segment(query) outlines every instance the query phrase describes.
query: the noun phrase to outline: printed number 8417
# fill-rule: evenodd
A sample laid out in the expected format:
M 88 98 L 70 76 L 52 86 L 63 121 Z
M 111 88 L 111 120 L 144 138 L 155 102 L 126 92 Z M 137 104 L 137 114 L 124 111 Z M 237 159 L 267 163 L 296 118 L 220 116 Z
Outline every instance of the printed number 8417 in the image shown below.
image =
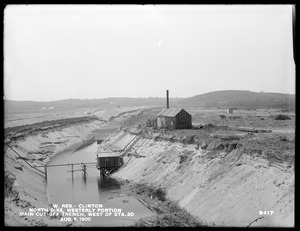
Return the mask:
M 274 211 L 259 211 L 259 215 L 273 215 Z

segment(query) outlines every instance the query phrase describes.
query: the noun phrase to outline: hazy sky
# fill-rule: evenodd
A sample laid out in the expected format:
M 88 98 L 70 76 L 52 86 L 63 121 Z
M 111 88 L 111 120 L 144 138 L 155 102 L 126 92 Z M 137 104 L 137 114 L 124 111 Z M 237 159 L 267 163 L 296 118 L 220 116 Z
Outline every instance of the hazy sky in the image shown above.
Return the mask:
M 293 59 L 292 28 L 292 5 L 182 5 L 175 6 L 167 5 L 127 5 L 123 6 L 113 5 L 8 5 L 4 13 L 4 94 L 6 99 L 45 101 L 72 98 L 140 97 L 164 97 L 166 88 L 170 90 L 170 97 L 187 97 L 219 90 L 242 90 L 276 92 L 295 94 L 295 67 Z

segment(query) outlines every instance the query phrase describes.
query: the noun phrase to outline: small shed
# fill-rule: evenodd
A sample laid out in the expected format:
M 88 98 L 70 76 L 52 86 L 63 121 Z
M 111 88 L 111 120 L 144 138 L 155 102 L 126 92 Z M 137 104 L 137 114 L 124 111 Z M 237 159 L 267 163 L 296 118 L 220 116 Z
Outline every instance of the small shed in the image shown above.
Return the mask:
M 227 113 L 229 114 L 233 114 L 233 107 L 229 107 L 228 109 L 227 107 Z
M 192 128 L 192 117 L 188 112 L 181 108 L 166 108 L 168 109 L 164 109 L 158 114 L 157 115 L 157 125 L 159 128 L 178 129 L 188 129 Z
M 97 169 L 99 169 L 104 168 L 109 170 L 112 169 L 119 168 L 123 163 L 123 162 L 122 158 L 119 153 L 98 153 L 97 156 Z

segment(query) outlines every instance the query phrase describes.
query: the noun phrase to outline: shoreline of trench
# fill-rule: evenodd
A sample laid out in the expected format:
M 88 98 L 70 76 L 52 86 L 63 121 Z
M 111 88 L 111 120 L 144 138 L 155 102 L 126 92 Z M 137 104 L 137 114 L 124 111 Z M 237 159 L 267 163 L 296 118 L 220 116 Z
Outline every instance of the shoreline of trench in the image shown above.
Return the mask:
M 128 181 L 117 177 L 112 177 L 117 180 L 122 184 L 123 190 L 126 194 L 135 198 L 146 207 L 153 212 L 152 216 L 145 217 L 140 219 L 134 223 L 131 227 L 190 227 L 208 227 L 208 225 L 198 220 L 191 214 L 184 209 L 178 206 L 178 203 L 169 199 L 165 197 L 165 191 L 163 196 L 155 195 L 149 195 L 149 191 L 155 191 L 152 185 L 141 184 Z

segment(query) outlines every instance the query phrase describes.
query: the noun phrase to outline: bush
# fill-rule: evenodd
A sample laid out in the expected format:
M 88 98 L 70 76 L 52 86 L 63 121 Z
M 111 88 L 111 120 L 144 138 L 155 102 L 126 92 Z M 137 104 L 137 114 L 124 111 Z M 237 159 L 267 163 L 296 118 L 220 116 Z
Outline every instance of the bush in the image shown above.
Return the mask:
M 179 164 L 183 163 L 186 159 L 187 161 L 187 156 L 183 155 L 180 155 L 182 156 L 178 156 L 180 157 Z
M 243 117 L 239 116 L 230 116 L 227 118 L 234 119 L 241 119 Z
M 160 141 L 162 139 L 158 136 L 156 136 L 155 138 L 154 136 L 154 141 Z
M 194 144 L 196 142 L 197 138 L 195 135 L 191 135 L 193 136 L 185 136 L 182 140 L 183 143 L 186 144 Z
M 280 114 L 275 116 L 274 115 L 274 120 L 290 120 L 291 118 L 287 115 Z
M 205 125 L 204 124 L 203 128 L 208 129 L 215 128 L 216 126 L 211 123 L 209 123 Z
M 14 183 L 14 181 L 15 179 L 9 175 L 10 174 L 5 173 L 4 182 L 4 193 L 5 197 L 8 197 L 13 191 L 12 187 Z
M 280 137 L 280 140 L 283 141 L 288 141 L 290 140 L 286 137 Z
M 165 201 L 166 199 L 166 195 L 165 191 L 164 191 L 160 188 L 159 188 L 154 192 L 153 196 L 156 197 L 157 197 L 157 199 L 161 201 Z
M 241 140 L 240 139 L 242 138 L 240 136 L 236 135 L 226 135 L 228 136 L 223 136 L 219 138 L 223 141 Z

